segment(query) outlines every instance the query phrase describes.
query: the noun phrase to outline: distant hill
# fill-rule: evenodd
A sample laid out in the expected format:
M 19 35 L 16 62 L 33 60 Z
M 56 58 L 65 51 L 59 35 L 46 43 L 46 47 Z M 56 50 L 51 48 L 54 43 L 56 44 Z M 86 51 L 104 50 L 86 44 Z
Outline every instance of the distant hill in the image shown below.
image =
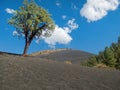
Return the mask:
M 13 53 L 0 51 L 0 55 L 14 55 L 21 56 L 21 54 Z
M 73 63 L 79 63 L 89 59 L 90 57 L 94 55 L 94 54 L 89 53 L 84 51 L 77 50 L 67 49 L 57 49 L 55 50 L 49 50 L 38 52 L 32 53 L 31 56 L 33 56 L 41 58 L 53 60 L 62 62 L 67 61 L 71 61 Z

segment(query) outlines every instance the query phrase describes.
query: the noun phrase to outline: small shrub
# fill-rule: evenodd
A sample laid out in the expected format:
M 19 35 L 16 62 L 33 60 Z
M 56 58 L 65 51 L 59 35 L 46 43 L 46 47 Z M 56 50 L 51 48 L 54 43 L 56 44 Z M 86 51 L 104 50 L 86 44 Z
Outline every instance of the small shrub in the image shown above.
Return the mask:
M 86 64 L 87 66 L 92 67 L 97 65 L 95 64 L 99 64 L 98 63 L 95 56 L 94 56 L 90 58 L 91 59 L 87 61 Z
M 108 66 L 102 63 L 101 64 L 97 64 L 96 66 L 93 67 L 102 68 L 108 68 Z
M 70 61 L 64 61 L 65 64 L 70 64 L 71 66 L 72 62 Z

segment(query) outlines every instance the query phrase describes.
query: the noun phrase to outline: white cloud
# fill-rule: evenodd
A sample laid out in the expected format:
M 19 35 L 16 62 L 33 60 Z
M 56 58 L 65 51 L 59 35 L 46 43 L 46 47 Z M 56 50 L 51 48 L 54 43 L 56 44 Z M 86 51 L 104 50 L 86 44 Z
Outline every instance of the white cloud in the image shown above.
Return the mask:
M 5 11 L 10 14 L 13 14 L 17 12 L 14 10 L 14 9 L 6 8 Z
M 58 44 L 67 44 L 71 42 L 73 40 L 71 36 L 70 37 L 70 33 L 73 32 L 71 31 L 77 29 L 78 28 L 78 24 L 76 22 L 75 24 L 75 19 L 71 19 L 73 20 L 69 20 L 66 27 L 60 27 L 57 25 L 56 24 L 55 29 L 51 36 L 46 38 L 45 37 L 43 38 L 46 44 L 47 43 L 50 47 L 54 48 L 53 47 L 55 48 L 55 45 Z
M 39 38 L 36 39 L 38 40 L 34 41 L 38 44 L 39 44 L 41 39 Z
M 88 22 L 92 21 L 96 21 L 101 19 L 108 14 L 108 11 L 112 11 L 116 10 L 119 5 L 119 0 L 87 0 L 87 1 L 86 5 L 85 3 L 82 9 L 80 11 L 81 16 L 85 17 L 88 21 Z
M 54 46 L 52 45 L 56 45 L 56 43 L 63 44 L 68 44 L 72 39 L 70 35 L 68 35 L 70 34 L 66 32 L 65 29 L 62 28 L 56 25 L 55 28 L 55 29 L 51 37 L 45 38 L 45 42 L 48 44 Z
M 67 17 L 68 16 L 64 15 L 63 14 L 62 19 L 66 19 Z
M 73 9 L 77 10 L 78 9 L 76 5 L 73 5 Z
M 20 34 L 16 31 L 13 31 L 13 36 L 18 36 L 19 38 Z
M 68 26 L 68 28 L 69 26 L 71 30 L 78 28 L 78 25 L 79 24 L 75 23 L 75 19 L 70 19 L 72 20 L 69 20 L 67 24 Z
M 13 30 L 13 36 L 24 37 L 26 36 L 24 34 L 20 32 L 15 30 L 14 32 Z
M 74 4 L 72 2 L 72 9 L 77 10 L 78 10 L 78 7 Z
M 61 3 L 60 5 L 60 2 L 56 2 L 56 6 L 60 7 Z
M 77 23 L 75 23 L 75 19 L 70 19 L 72 20 L 68 20 L 67 25 L 69 27 L 64 27 L 67 32 L 70 33 L 72 32 L 70 31 L 77 29 L 79 27 Z

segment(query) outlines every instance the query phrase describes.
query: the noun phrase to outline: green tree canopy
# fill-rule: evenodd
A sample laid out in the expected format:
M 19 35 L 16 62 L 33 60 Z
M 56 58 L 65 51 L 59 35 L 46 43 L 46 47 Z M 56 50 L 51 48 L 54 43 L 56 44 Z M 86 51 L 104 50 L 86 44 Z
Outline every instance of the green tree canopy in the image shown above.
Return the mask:
M 116 59 L 114 55 L 114 53 L 110 48 L 106 47 L 104 51 L 105 60 L 104 61 L 105 64 L 111 67 L 114 67 L 116 64 Z
M 91 57 L 87 62 L 84 62 L 86 63 L 82 65 L 92 66 L 90 67 L 95 66 L 96 66 L 100 64 L 102 65 L 106 65 L 106 66 L 118 69 L 120 69 L 120 38 L 119 36 L 118 41 L 117 43 L 112 43 L 110 47 L 106 47 L 104 51 L 100 52 L 98 53 L 100 54 L 93 56 L 95 57 Z
M 50 18 L 51 16 L 46 10 L 39 6 L 33 1 L 30 1 L 26 0 L 23 2 L 23 6 L 21 6 L 19 10 L 16 10 L 16 12 L 13 16 L 8 22 L 16 28 L 16 30 L 19 34 L 23 34 L 25 37 L 25 45 L 23 53 L 24 56 L 26 54 L 29 46 L 34 38 L 34 37 L 38 36 L 36 37 L 41 37 L 43 34 L 44 31 L 44 36 L 47 37 L 51 35 L 54 29 L 54 23 L 52 19 Z

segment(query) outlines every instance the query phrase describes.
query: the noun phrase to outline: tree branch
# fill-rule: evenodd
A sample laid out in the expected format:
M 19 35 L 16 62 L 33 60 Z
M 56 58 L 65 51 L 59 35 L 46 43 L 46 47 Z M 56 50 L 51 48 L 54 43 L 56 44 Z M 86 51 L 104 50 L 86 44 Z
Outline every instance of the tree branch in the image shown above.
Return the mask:
M 36 30 L 32 32 L 29 38 L 29 43 L 31 43 L 31 42 L 39 30 L 43 29 L 46 25 L 45 23 L 44 25 L 40 27 Z M 41 34 L 42 34 L 42 33 L 41 32 Z

